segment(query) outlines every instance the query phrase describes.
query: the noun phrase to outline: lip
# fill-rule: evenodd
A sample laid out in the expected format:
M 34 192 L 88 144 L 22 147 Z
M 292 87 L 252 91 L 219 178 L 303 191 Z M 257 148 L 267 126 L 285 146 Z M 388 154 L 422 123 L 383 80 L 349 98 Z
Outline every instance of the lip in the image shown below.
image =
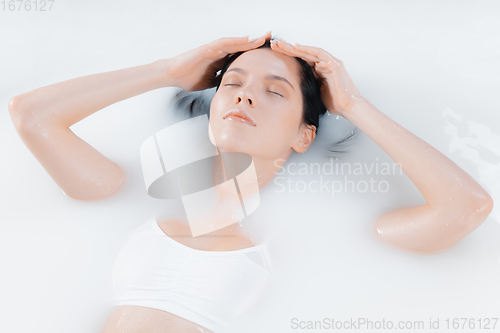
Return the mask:
M 255 122 L 249 114 L 243 110 L 239 109 L 232 109 L 226 113 L 223 117 L 223 119 L 227 119 L 229 118 L 233 120 L 237 120 L 242 122 L 251 126 L 256 126 Z

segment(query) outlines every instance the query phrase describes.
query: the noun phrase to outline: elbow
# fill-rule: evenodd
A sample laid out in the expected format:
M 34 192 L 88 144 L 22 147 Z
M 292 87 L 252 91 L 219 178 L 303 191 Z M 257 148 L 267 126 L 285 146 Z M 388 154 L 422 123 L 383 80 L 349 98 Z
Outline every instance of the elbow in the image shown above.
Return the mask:
M 441 252 L 451 247 L 469 234 L 481 225 L 487 218 L 493 209 L 494 204 L 491 196 L 485 192 L 475 197 L 473 201 L 462 202 L 461 208 L 455 207 L 452 209 L 430 209 L 426 214 L 415 214 L 415 218 L 405 219 L 405 215 L 386 215 L 379 219 L 375 225 L 374 233 L 378 239 L 397 248 L 406 250 L 411 252 L 428 253 Z M 422 211 L 427 208 L 415 207 L 414 211 Z M 412 212 L 406 211 L 405 214 L 408 215 Z
M 20 106 L 20 96 L 15 96 L 10 99 L 8 105 L 8 110 L 11 118 L 14 123 L 16 122 L 16 120 L 18 117 Z
M 493 210 L 494 206 L 494 202 L 492 197 L 487 193 L 485 193 L 484 198 L 484 200 L 480 206 L 479 204 L 478 210 L 477 208 L 476 212 L 480 213 L 486 217 L 490 215 L 490 214 Z
M 394 227 L 396 226 L 391 227 L 379 225 L 376 225 L 373 232 L 378 239 L 387 245 L 395 249 L 407 251 L 411 253 L 417 253 L 426 254 L 444 251 L 453 245 L 447 242 L 446 238 L 437 238 L 430 235 L 426 235 L 425 232 L 419 232 L 413 231 L 408 234 L 400 229 L 406 228 L 404 226 Z
M 8 108 L 11 119 L 14 125 L 18 132 L 26 128 L 29 120 L 32 120 L 33 113 L 31 107 L 28 105 L 30 104 L 29 99 L 26 94 L 22 94 L 11 98 L 8 104 Z
M 17 130 L 23 127 L 25 122 L 25 112 L 23 104 L 23 98 L 22 94 L 17 96 L 13 97 L 9 100 L 8 107 L 9 113 L 12 121 Z
M 444 235 L 442 241 L 434 243 L 430 247 L 425 249 L 423 252 L 439 252 L 447 249 L 457 243 L 475 230 L 485 221 L 492 211 L 494 206 L 493 198 L 488 193 L 484 192 L 482 201 L 481 200 L 469 209 L 464 211 L 450 220 L 450 224 L 455 224 L 456 228 L 454 232 L 449 234 Z
M 467 213 L 472 213 L 471 217 L 473 220 L 476 216 L 485 219 L 492 211 L 494 206 L 494 202 L 491 196 L 484 188 L 477 184 L 478 186 L 476 189 L 472 190 L 468 199 L 464 200 L 461 205 L 462 209 Z
M 493 199 L 487 192 L 483 190 L 480 194 L 476 194 L 472 200 L 468 203 L 463 204 L 463 209 L 462 216 L 468 228 L 469 232 L 475 229 L 481 225 L 487 218 L 492 212 L 494 207 L 494 203 Z

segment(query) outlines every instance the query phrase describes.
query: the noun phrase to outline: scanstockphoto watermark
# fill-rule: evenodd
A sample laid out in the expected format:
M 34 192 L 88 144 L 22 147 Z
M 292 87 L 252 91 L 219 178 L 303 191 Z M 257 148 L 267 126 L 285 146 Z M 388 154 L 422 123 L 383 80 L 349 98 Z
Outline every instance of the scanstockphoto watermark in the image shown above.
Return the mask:
M 275 166 L 279 168 L 274 179 L 274 184 L 278 187 L 274 192 L 281 193 L 285 192 L 292 193 L 296 193 L 313 192 L 311 193 L 325 192 L 329 193 L 333 196 L 337 193 L 345 192 L 370 193 L 385 193 L 389 191 L 390 185 L 386 177 L 396 175 L 403 175 L 403 167 L 401 163 L 394 163 L 378 162 L 378 158 L 373 162 L 369 163 L 365 162 L 338 162 L 338 158 L 330 158 L 330 161 L 326 163 L 288 163 L 286 166 L 278 164 L 284 162 L 284 160 L 275 160 Z M 311 180 L 298 180 L 294 178 L 297 176 L 320 176 Z
M 324 330 L 363 330 L 368 329 L 372 330 L 385 329 L 401 329 L 422 330 L 426 328 L 423 320 L 407 321 L 394 321 L 383 318 L 380 320 L 376 320 L 368 318 L 350 318 L 347 320 L 338 320 L 331 318 L 324 318 L 321 320 L 302 320 L 298 318 L 292 318 L 290 327 L 291 329 Z M 433 323 L 431 318 L 430 325 L 431 329 L 436 327 L 435 323 Z
M 290 323 L 290 328 L 294 330 L 298 329 L 303 330 L 337 330 L 341 331 L 352 330 L 388 330 L 407 330 L 430 331 L 451 330 L 463 332 L 468 332 L 475 329 L 484 330 L 495 330 L 498 326 L 499 317 L 447 317 L 441 318 L 437 317 L 424 320 L 388 320 L 384 318 L 380 319 L 366 318 L 360 317 L 341 320 L 326 317 L 321 320 L 306 320 L 298 318 L 291 318 Z

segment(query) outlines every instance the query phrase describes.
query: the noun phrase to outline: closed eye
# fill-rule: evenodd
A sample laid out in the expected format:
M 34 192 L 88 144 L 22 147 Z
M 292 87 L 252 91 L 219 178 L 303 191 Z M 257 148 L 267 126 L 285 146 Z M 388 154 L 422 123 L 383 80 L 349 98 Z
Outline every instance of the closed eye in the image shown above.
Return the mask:
M 276 92 L 272 91 L 267 91 L 269 92 L 277 95 L 281 97 L 282 97 L 284 96 Z M 223 86 L 240 86 L 237 84 L 226 84 Z

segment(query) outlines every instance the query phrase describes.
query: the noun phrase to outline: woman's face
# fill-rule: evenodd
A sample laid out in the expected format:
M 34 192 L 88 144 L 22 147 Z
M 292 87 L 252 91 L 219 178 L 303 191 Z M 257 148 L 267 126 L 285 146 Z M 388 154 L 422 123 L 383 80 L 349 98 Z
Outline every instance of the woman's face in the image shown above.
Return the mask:
M 292 149 L 299 151 L 306 125 L 301 126 L 303 114 L 303 99 L 300 84 L 300 66 L 295 59 L 268 49 L 257 49 L 243 53 L 232 63 L 222 78 L 220 86 L 211 103 L 210 116 L 210 125 L 212 138 L 220 150 L 243 152 L 255 157 L 272 158 L 288 157 Z M 230 110 L 237 110 L 244 111 L 252 120 L 254 124 L 249 124 L 236 116 L 225 117 Z

